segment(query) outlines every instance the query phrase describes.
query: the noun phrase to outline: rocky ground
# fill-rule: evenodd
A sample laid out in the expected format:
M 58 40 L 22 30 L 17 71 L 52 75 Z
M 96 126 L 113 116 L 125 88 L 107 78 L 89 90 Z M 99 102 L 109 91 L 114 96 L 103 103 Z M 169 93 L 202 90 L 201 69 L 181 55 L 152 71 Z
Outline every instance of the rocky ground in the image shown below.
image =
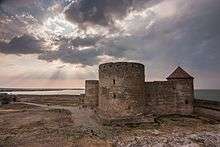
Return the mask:
M 36 97 L 31 99 L 20 99 L 21 102 L 2 106 L 0 108 L 0 146 L 7 147 L 18 147 L 16 146 L 25 147 L 34 146 L 57 147 L 82 147 L 152 147 L 150 146 L 158 147 L 174 147 L 178 146 L 185 147 L 196 147 L 200 146 L 213 147 L 220 147 L 220 122 L 197 116 L 169 116 L 158 118 L 155 123 L 138 125 L 120 126 L 103 126 L 99 124 L 93 119 L 94 115 L 93 111 L 88 108 L 82 108 L 80 101 L 69 99 L 65 99 L 63 104 L 61 99 L 58 105 L 57 99 L 46 97 L 45 103 L 39 98 Z M 68 102 L 73 104 L 69 105 L 66 105 Z

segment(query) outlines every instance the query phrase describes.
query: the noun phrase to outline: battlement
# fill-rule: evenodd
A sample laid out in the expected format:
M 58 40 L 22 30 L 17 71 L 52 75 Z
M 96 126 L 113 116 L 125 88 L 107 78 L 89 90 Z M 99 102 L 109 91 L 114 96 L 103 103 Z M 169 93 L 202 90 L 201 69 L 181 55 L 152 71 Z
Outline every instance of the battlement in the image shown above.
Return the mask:
M 123 69 L 124 68 L 144 68 L 144 65 L 140 63 L 132 62 L 110 62 L 108 63 L 100 64 L 99 66 L 99 70 L 105 69 L 109 69 L 110 67 L 110 69 L 115 68 Z

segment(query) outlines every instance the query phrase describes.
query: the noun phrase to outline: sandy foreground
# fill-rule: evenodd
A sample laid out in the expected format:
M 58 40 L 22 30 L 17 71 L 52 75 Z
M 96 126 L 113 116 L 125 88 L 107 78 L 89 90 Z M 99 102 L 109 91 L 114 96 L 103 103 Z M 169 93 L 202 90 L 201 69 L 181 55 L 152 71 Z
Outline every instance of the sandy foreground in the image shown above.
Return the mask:
M 147 124 L 123 126 L 103 126 L 97 123 L 94 119 L 94 113 L 92 109 L 82 107 L 82 104 L 78 97 L 70 96 L 24 96 L 19 99 L 21 101 L 16 103 L 2 106 L 0 108 L 0 147 L 47 147 L 152 147 L 170 147 L 174 146 L 189 147 L 197 147 L 201 146 L 214 147 L 220 147 L 220 122 L 197 116 L 184 117 L 180 116 L 170 116 L 159 118 L 152 124 Z

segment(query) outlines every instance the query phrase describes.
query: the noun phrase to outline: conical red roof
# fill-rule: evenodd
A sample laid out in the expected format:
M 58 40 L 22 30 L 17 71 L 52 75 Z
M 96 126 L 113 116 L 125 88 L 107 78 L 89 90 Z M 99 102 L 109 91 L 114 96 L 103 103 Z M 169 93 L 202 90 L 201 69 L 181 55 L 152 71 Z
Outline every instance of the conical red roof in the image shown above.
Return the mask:
M 185 71 L 180 67 L 178 67 L 171 75 L 166 78 L 169 79 L 193 79 L 193 77 L 191 76 Z

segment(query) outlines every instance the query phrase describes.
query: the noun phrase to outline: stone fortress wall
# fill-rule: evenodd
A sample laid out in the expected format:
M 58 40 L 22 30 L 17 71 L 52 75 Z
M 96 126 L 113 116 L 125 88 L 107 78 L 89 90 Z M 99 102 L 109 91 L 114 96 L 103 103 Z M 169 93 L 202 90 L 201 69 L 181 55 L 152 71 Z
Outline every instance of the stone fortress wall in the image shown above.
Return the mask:
M 176 84 L 174 82 L 166 81 L 157 81 L 155 82 L 146 82 L 146 96 L 145 94 L 146 101 L 146 105 L 145 107 L 146 113 L 151 113 L 157 115 L 164 115 L 169 114 L 176 113 L 176 108 L 177 108 L 176 104 L 177 98 L 177 93 L 175 89 L 176 88 Z
M 182 84 L 177 81 L 164 81 L 146 82 L 146 97 L 145 95 L 146 101 L 146 111 L 147 113 L 151 113 L 158 116 L 163 115 L 176 114 L 187 115 L 192 113 L 193 111 L 193 101 L 194 97 L 193 95 L 193 91 L 190 84 L 188 88 L 187 81 L 187 79 L 186 81 L 182 81 Z
M 86 99 L 84 101 L 85 105 L 94 107 L 98 106 L 98 101 L 99 85 L 99 81 L 97 80 L 86 80 L 85 83 L 85 91 Z
M 158 116 L 162 115 L 175 114 L 181 114 L 185 115 L 193 113 L 193 103 L 194 95 L 193 82 L 193 78 L 187 73 L 179 67 L 168 77 L 166 81 L 145 82 L 145 68 L 143 64 L 130 62 L 117 62 L 115 63 L 107 63 L 99 65 L 99 81 L 94 82 L 86 81 L 86 94 L 85 101 L 96 107 L 103 117 L 110 120 L 135 117 L 139 115 L 145 114 L 152 114 Z

